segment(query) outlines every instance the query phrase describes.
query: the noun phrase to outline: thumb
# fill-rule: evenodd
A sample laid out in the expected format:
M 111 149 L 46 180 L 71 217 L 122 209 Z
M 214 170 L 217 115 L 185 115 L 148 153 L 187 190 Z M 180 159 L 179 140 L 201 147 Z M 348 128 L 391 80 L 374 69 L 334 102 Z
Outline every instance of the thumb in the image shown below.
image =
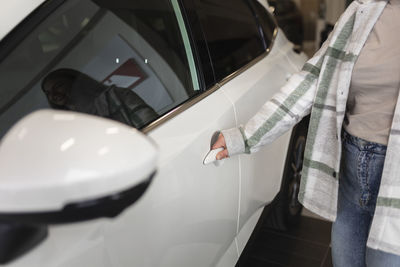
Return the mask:
M 219 152 L 216 156 L 216 159 L 219 160 L 226 158 L 229 156 L 228 150 L 226 148 L 226 142 L 224 137 L 222 133 L 220 133 L 217 140 L 212 147 L 212 149 L 223 148 L 224 148 L 224 150 Z

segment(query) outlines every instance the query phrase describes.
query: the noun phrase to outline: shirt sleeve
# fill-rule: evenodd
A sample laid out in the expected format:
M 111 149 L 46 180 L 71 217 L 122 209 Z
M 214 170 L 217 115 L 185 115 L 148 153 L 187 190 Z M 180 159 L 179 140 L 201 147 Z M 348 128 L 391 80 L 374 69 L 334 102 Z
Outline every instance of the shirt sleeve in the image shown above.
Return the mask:
M 324 56 L 331 38 L 331 34 L 316 54 L 306 62 L 301 71 L 291 76 L 287 83 L 268 101 L 260 109 L 245 125 L 237 128 L 226 129 L 221 131 L 225 139 L 229 157 L 241 153 L 252 153 L 258 151 L 260 147 L 273 141 L 292 127 L 304 117 L 309 114 L 313 103 L 316 91 L 317 83 Z

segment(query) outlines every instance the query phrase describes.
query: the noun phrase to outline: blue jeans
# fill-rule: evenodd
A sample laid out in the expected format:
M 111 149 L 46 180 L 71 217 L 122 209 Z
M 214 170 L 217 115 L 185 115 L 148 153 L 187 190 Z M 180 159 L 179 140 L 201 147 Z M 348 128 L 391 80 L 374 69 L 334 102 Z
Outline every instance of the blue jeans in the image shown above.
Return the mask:
M 337 218 L 332 227 L 332 242 L 331 240 L 333 265 L 336 267 L 383 267 L 400 266 L 400 258 L 399 256 L 372 249 L 366 247 L 367 240 L 376 204 L 385 157 L 386 151 L 386 146 L 361 139 L 353 136 L 343 131 L 343 149 L 339 183 L 338 206 Z

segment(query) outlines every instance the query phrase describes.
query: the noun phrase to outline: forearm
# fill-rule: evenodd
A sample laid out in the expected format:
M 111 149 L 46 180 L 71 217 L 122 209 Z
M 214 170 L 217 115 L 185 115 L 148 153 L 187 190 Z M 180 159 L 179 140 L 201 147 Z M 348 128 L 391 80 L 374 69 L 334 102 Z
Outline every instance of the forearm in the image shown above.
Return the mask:
M 304 117 L 309 114 L 315 97 L 319 74 L 323 59 L 328 47 L 329 38 L 317 53 L 306 63 L 301 71 L 293 75 L 289 80 L 272 99 L 265 103 L 257 113 L 243 126 L 222 131 L 225 139 L 229 155 L 231 156 L 242 153 L 251 153 L 259 150 L 261 146 L 272 142 L 292 127 Z
M 225 139 L 229 155 L 231 156 L 242 153 L 251 153 L 259 150 L 261 146 L 272 142 L 292 127 L 309 113 L 314 99 L 316 79 L 311 79 L 310 74 L 306 71 L 301 71 L 300 73 L 293 75 L 289 81 L 270 101 L 266 102 L 256 114 L 243 126 L 221 131 Z

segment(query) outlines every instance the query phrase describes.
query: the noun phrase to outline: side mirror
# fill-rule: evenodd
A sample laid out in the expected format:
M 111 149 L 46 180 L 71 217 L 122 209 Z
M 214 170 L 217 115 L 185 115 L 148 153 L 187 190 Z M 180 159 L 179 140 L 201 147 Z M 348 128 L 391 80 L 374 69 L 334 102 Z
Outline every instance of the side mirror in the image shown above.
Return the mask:
M 149 185 L 156 169 L 157 157 L 157 150 L 150 140 L 137 130 L 120 123 L 94 116 L 62 111 L 42 110 L 30 114 L 17 123 L 0 142 L 0 264 L 4 264 L 19 257 L 43 241 L 48 235 L 47 224 L 75 222 L 104 217 L 115 217 L 141 197 Z
M 124 209 L 134 203 L 146 190 L 156 169 L 157 157 L 157 150 L 153 143 L 144 135 L 135 129 L 120 123 L 99 117 L 72 112 L 49 110 L 41 110 L 28 115 L 20 121 L 6 134 L 0 145 L 0 221 L 40 225 L 75 222 L 104 217 L 114 217 L 121 213 Z

